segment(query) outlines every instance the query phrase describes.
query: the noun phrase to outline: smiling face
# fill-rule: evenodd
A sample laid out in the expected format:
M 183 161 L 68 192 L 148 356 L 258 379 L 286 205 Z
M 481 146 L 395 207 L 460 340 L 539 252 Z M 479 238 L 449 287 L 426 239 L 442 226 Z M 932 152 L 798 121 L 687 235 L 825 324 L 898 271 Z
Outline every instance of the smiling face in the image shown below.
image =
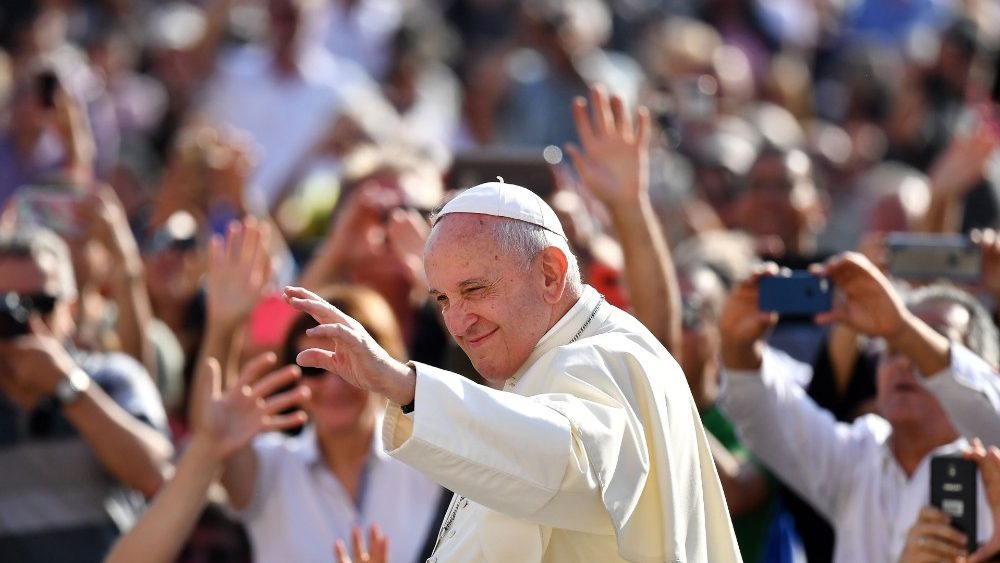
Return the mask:
M 535 257 L 526 270 L 521 257 L 504 253 L 494 235 L 499 218 L 477 214 L 457 213 L 442 218 L 432 232 L 425 249 L 425 267 L 432 297 L 441 309 L 447 330 L 469 357 L 479 374 L 493 387 L 498 388 L 523 365 L 539 340 L 554 322 L 556 305 L 546 298 L 546 276 L 541 255 Z

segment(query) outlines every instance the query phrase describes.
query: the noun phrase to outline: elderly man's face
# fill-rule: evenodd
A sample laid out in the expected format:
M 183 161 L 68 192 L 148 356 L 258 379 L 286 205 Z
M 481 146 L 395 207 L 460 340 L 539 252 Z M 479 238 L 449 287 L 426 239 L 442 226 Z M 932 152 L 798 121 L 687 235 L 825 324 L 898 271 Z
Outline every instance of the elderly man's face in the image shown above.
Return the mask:
M 944 425 L 950 423 L 939 402 L 920 382 L 916 369 L 910 360 L 901 354 L 887 349 L 879 365 L 877 375 L 877 403 L 880 414 L 893 424 L 909 422 L 917 420 L 941 420 Z M 913 308 L 912 312 L 937 331 L 953 341 L 966 344 L 969 332 L 970 316 L 966 309 L 957 303 L 931 300 Z
M 432 296 L 441 308 L 445 323 L 451 335 L 466 353 L 479 373 L 491 386 L 498 388 L 522 366 L 546 330 L 554 308 L 543 299 L 544 277 L 538 259 L 534 260 L 526 272 L 519 257 L 504 254 L 493 235 L 495 224 L 502 219 L 491 216 L 459 213 L 444 217 L 432 232 L 425 249 L 425 268 Z

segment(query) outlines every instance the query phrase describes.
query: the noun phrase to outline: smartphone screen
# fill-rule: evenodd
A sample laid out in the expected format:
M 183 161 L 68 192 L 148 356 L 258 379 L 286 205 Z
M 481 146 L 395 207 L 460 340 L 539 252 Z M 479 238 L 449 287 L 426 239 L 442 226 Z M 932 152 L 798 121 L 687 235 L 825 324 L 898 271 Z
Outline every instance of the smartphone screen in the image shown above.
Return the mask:
M 969 553 L 973 552 L 977 547 L 977 501 L 976 486 L 977 466 L 973 461 L 953 456 L 937 456 L 931 459 L 931 505 L 939 509 L 949 516 L 953 527 L 967 536 Z
M 61 236 L 70 237 L 80 236 L 86 232 L 86 221 L 81 211 L 81 203 L 85 195 L 69 186 L 30 186 L 21 189 L 14 195 L 12 203 L 17 225 L 22 226 L 44 227 L 54 231 Z
M 901 279 L 920 280 L 932 280 L 942 278 L 963 282 L 976 282 L 980 280 L 982 271 L 982 252 L 970 239 L 960 235 L 939 235 L 900 233 L 893 233 L 886 239 L 889 258 L 889 270 L 892 275 Z
M 804 317 L 827 311 L 832 307 L 833 285 L 829 278 L 812 274 L 806 271 L 799 270 L 785 276 L 768 276 L 760 279 L 758 287 L 758 308 L 762 311 L 776 312 L 783 316 Z

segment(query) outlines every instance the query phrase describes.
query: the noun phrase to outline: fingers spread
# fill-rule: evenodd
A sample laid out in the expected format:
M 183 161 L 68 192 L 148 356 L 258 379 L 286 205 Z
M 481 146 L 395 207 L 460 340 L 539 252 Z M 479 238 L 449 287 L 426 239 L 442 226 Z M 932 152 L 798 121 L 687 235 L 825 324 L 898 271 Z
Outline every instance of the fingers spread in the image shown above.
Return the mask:
M 252 386 L 254 395 L 258 397 L 267 397 L 292 383 L 300 377 L 301 373 L 300 369 L 294 365 L 287 365 L 280 369 L 269 373 Z
M 277 361 L 276 355 L 270 351 L 252 358 L 241 371 L 238 380 L 238 386 L 248 386 L 262 377 L 274 366 Z

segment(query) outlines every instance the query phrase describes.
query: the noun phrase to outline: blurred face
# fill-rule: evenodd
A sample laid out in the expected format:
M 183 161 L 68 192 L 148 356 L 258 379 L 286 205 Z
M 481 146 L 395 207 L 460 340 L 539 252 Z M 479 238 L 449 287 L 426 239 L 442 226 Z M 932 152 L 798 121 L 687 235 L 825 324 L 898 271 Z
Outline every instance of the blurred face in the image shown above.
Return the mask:
M 319 433 L 334 434 L 354 429 L 365 414 L 374 410 L 377 396 L 349 384 L 337 375 L 327 372 L 315 373 L 309 368 L 303 368 L 302 382 L 311 390 L 311 396 L 305 404 L 304 408 Z M 297 350 L 301 351 L 311 348 L 325 348 L 330 344 L 324 339 L 305 336 L 297 340 Z
M 499 218 L 484 215 L 459 213 L 444 217 L 432 231 L 425 250 L 425 266 L 432 296 L 440 308 L 448 331 L 469 357 L 477 371 L 491 386 L 498 388 L 522 366 L 543 334 L 548 330 L 553 308 L 543 297 L 544 277 L 540 260 L 536 257 L 526 272 L 520 259 L 503 253 L 491 234 Z
M 919 375 L 909 359 L 893 350 L 889 349 L 884 352 L 877 373 L 877 392 L 876 399 L 879 413 L 892 424 L 909 423 L 924 421 L 939 421 L 943 424 L 949 423 L 947 416 L 937 399 L 919 383 Z M 913 312 L 937 331 L 954 341 L 965 343 L 968 334 L 970 316 L 965 308 L 957 304 L 941 301 L 931 301 L 914 308 Z
M 352 221 L 352 230 L 355 236 L 355 243 L 348 248 L 346 259 L 352 276 L 358 283 L 371 287 L 383 295 L 392 295 L 395 290 L 409 292 L 408 271 L 406 266 L 392 250 L 389 244 L 386 226 L 389 213 L 393 210 L 404 205 L 405 197 L 399 178 L 394 174 L 387 173 L 376 175 L 364 181 L 357 189 L 363 192 L 356 195 L 365 198 L 365 204 L 358 206 L 355 217 L 343 219 Z
M 802 237 L 806 223 L 805 208 L 815 202 L 806 200 L 804 189 L 797 186 L 783 156 L 779 155 L 764 155 L 753 167 L 748 176 L 749 184 L 744 192 L 737 198 L 733 211 L 733 221 L 735 226 L 758 238 L 772 238 L 780 240 L 786 252 L 799 252 L 803 245 Z
M 301 9 L 296 5 L 295 0 L 270 0 L 268 4 L 269 26 L 273 46 L 280 51 L 290 51 L 295 45 L 301 23 Z
M 691 274 L 682 274 L 679 278 L 683 306 L 682 321 L 682 343 L 681 366 L 697 398 L 701 396 L 700 390 L 714 386 L 718 373 L 716 359 L 719 353 L 720 339 L 716 322 L 718 311 L 715 299 L 725 295 L 721 284 L 715 275 L 705 270 L 697 270 Z

